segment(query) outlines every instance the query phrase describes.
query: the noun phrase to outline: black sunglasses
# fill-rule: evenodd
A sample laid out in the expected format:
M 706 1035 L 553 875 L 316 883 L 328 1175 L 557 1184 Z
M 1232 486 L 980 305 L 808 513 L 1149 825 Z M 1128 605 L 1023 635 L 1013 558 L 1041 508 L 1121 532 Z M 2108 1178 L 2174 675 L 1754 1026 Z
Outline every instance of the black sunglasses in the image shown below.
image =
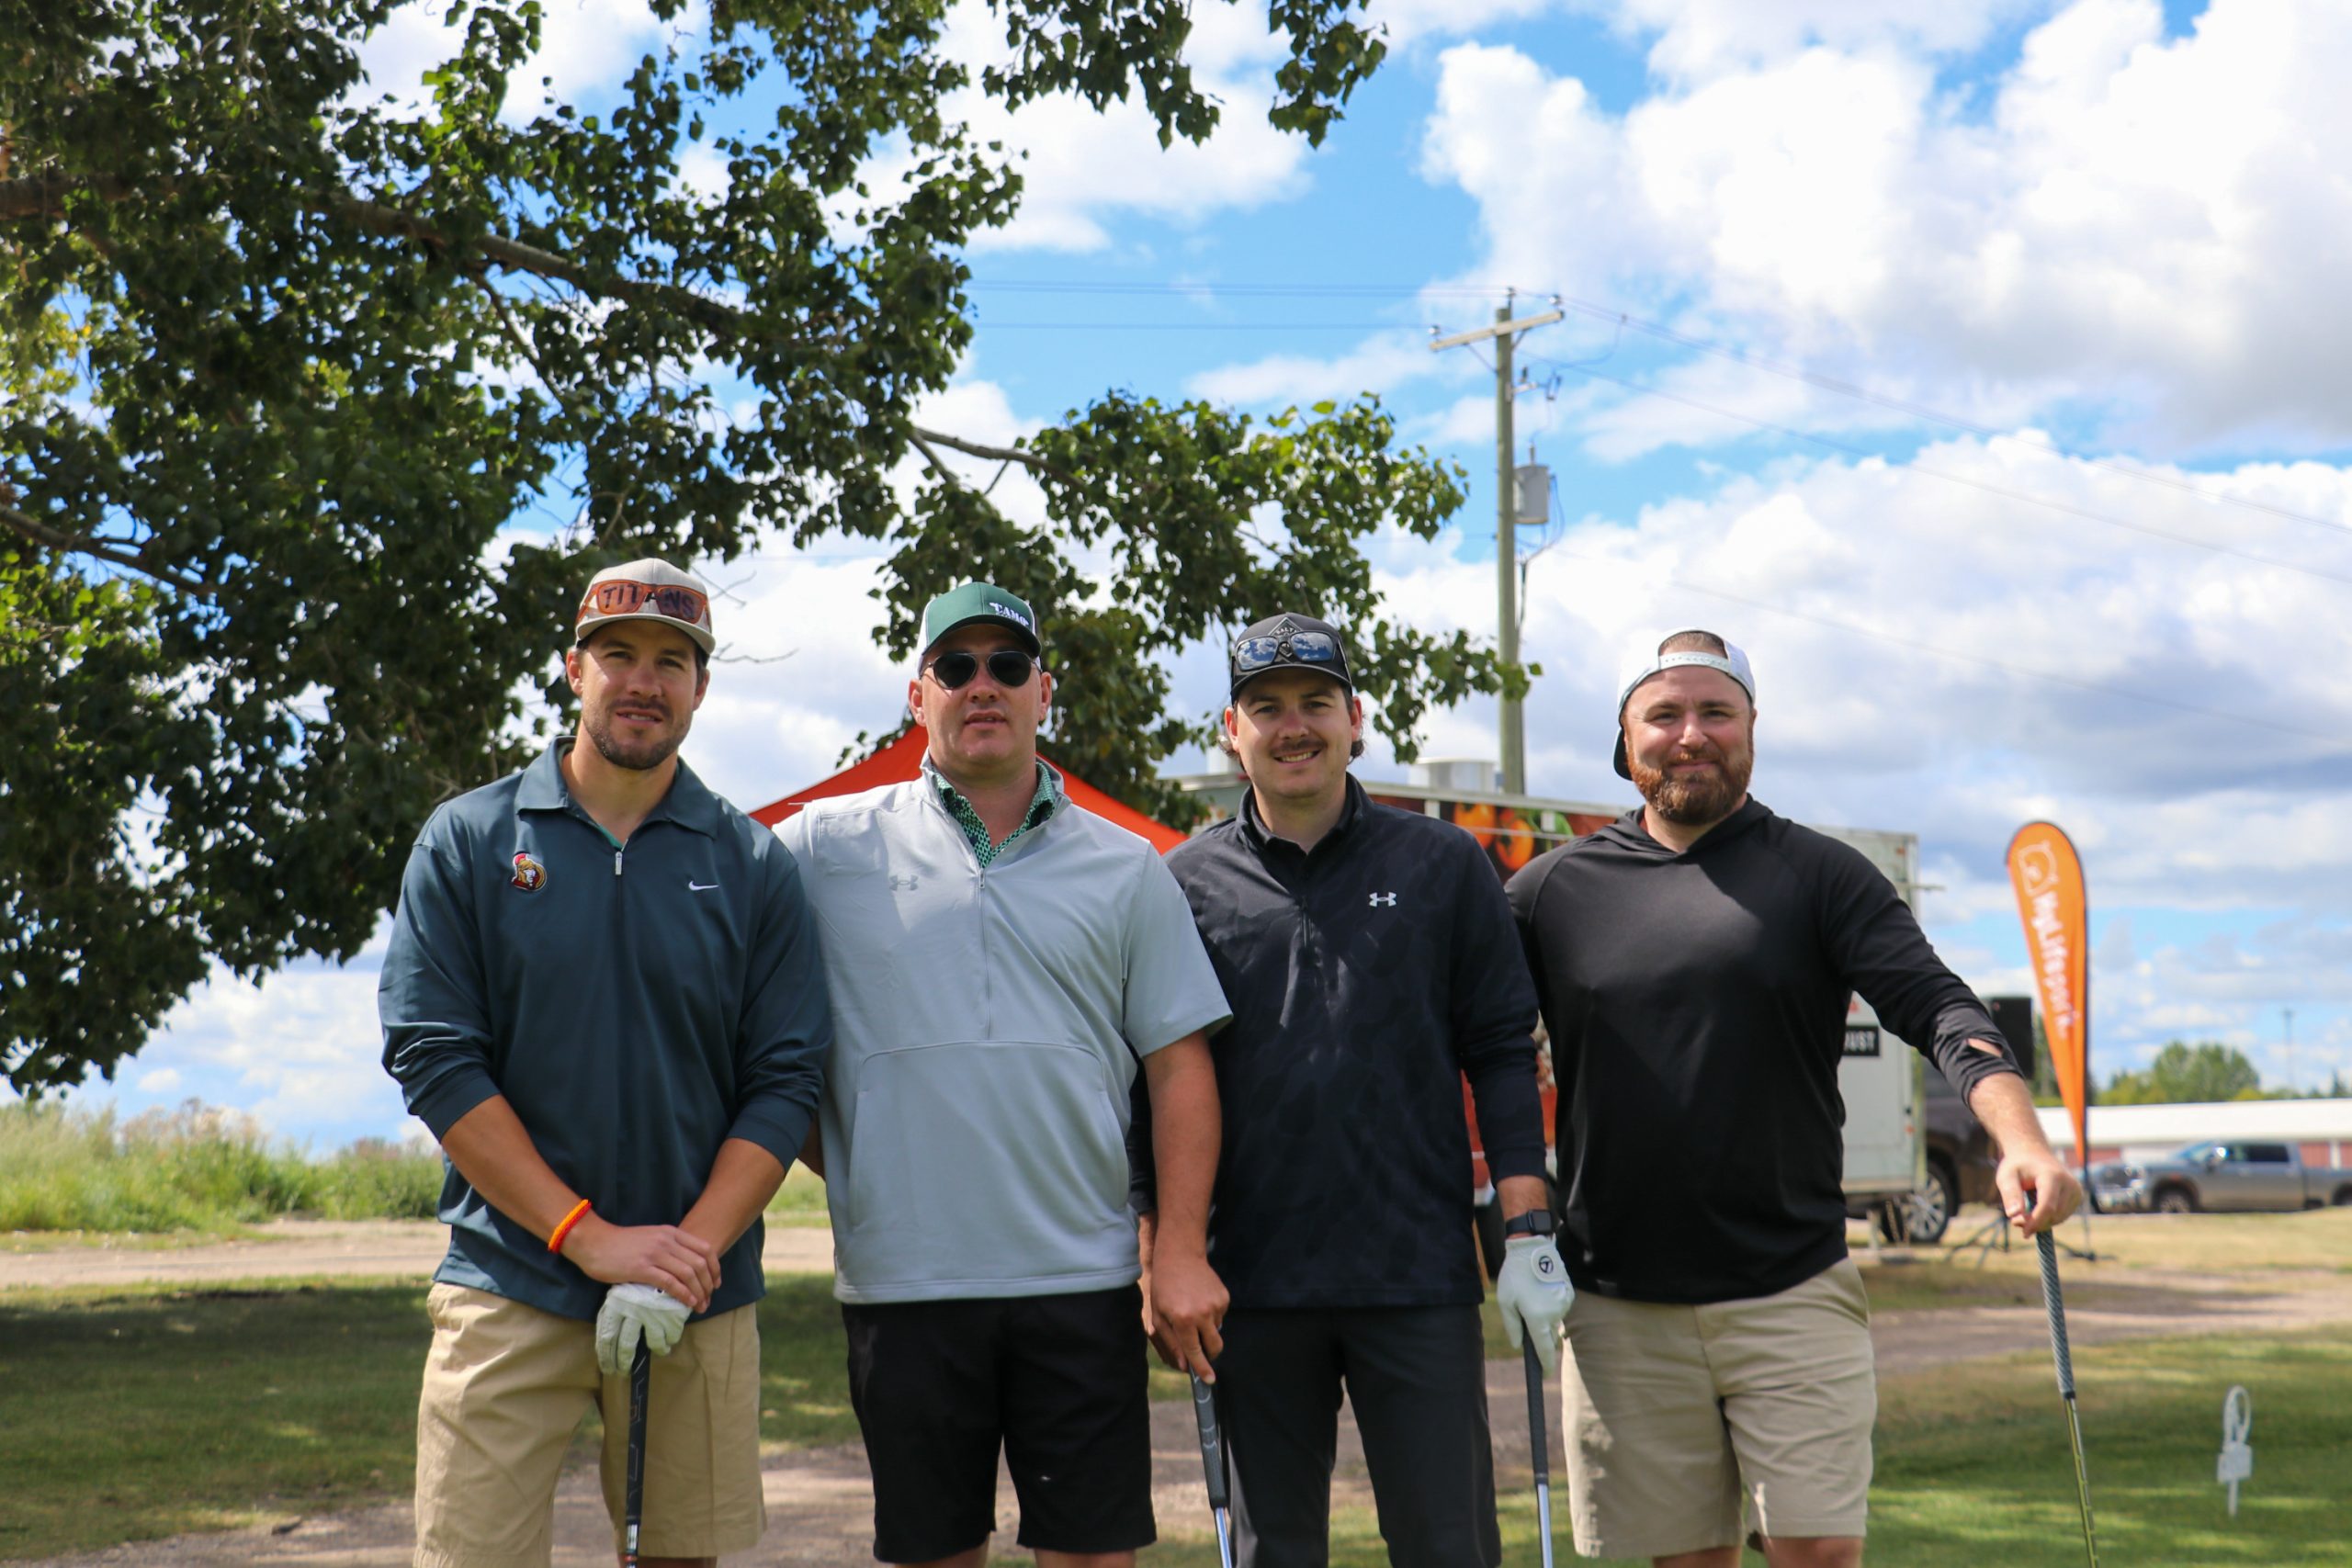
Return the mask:
M 1025 685 L 1038 662 L 1035 657 L 1020 649 L 1001 649 L 989 652 L 985 659 L 991 678 L 998 685 L 1013 690 Z M 959 650 L 939 655 L 927 668 L 941 688 L 952 691 L 967 686 L 978 674 L 982 658 L 971 652 Z

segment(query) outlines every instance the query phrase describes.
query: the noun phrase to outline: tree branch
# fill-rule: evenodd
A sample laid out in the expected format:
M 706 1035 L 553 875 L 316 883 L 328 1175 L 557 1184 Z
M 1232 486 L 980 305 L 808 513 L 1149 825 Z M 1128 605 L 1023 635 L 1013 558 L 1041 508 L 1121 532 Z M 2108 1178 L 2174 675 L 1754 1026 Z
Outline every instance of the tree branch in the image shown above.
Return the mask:
M 910 435 L 936 468 L 939 462 L 936 454 L 930 451 L 926 443 L 980 458 L 1020 465 L 1032 471 L 1067 482 L 1076 482 L 1073 476 L 1033 452 L 1023 448 L 994 446 L 972 441 L 945 433 L 910 425 Z
M 924 432 L 919 428 L 910 427 L 910 439 L 933 471 L 937 473 L 952 491 L 960 491 L 966 488 L 961 480 L 945 464 Z
M 135 572 L 179 591 L 209 598 L 218 596 L 216 586 L 153 563 L 142 551 L 126 548 L 118 542 L 69 533 L 51 527 L 12 506 L 0 506 L 0 523 L 31 542 L 65 552 L 85 555 Z
M 794 337 L 767 329 L 747 312 L 680 285 L 642 281 L 591 269 L 560 254 L 490 231 L 460 243 L 424 219 L 396 207 L 340 192 L 321 196 L 306 192 L 300 197 L 311 209 L 336 213 L 372 233 L 413 240 L 446 253 L 472 254 L 501 267 L 561 282 L 599 298 L 657 303 L 723 336 L 778 339 L 789 344 L 819 346 L 824 340 Z M 0 221 L 63 216 L 67 197 L 85 191 L 116 202 L 136 196 L 139 186 L 116 175 L 40 175 L 0 182 Z

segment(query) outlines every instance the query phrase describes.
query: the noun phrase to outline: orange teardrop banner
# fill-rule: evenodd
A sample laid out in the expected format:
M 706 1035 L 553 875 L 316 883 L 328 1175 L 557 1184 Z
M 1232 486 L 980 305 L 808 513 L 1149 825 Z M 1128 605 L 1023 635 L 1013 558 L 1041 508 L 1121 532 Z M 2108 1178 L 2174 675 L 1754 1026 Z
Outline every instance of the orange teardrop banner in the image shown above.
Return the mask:
M 2052 823 L 2037 821 L 2021 828 L 2011 840 L 2007 857 L 2039 994 L 2052 1069 L 2071 1118 L 2078 1166 L 2087 1167 L 2086 1091 L 2089 1035 L 2089 978 L 2086 893 L 2079 857 L 2066 834 Z

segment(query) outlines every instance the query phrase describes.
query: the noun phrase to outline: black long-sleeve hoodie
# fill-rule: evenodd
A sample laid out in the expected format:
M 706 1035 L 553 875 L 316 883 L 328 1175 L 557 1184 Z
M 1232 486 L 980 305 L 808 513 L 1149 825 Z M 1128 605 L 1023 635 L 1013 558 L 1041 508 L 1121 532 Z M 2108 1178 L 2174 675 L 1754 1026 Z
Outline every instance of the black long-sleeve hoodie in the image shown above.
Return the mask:
M 1970 1040 L 2003 1041 L 1981 1003 L 1937 956 L 1896 888 L 1855 849 L 1782 818 L 1752 799 L 1682 853 L 1649 837 L 1638 808 L 1605 829 L 1534 859 L 1509 886 L 1554 1046 L 1563 1256 L 1577 1288 L 1645 1302 L 1706 1303 L 1770 1294 L 1806 1280 L 1845 1255 L 1841 1099 L 1837 1082 L 1849 993 L 1859 992 L 1891 1032 L 1920 1047 L 1964 1096 L 1989 1075 L 2017 1071 L 2010 1058 L 1971 1048 Z

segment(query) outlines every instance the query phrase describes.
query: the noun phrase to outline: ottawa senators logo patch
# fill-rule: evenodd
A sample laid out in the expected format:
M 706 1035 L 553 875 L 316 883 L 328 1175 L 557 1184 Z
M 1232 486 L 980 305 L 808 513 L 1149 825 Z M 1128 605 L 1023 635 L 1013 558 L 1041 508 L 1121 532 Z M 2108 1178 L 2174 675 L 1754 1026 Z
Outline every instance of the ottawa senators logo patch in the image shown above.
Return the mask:
M 546 867 L 526 851 L 517 851 L 513 857 L 512 886 L 527 893 L 537 891 L 545 885 L 547 878 Z

